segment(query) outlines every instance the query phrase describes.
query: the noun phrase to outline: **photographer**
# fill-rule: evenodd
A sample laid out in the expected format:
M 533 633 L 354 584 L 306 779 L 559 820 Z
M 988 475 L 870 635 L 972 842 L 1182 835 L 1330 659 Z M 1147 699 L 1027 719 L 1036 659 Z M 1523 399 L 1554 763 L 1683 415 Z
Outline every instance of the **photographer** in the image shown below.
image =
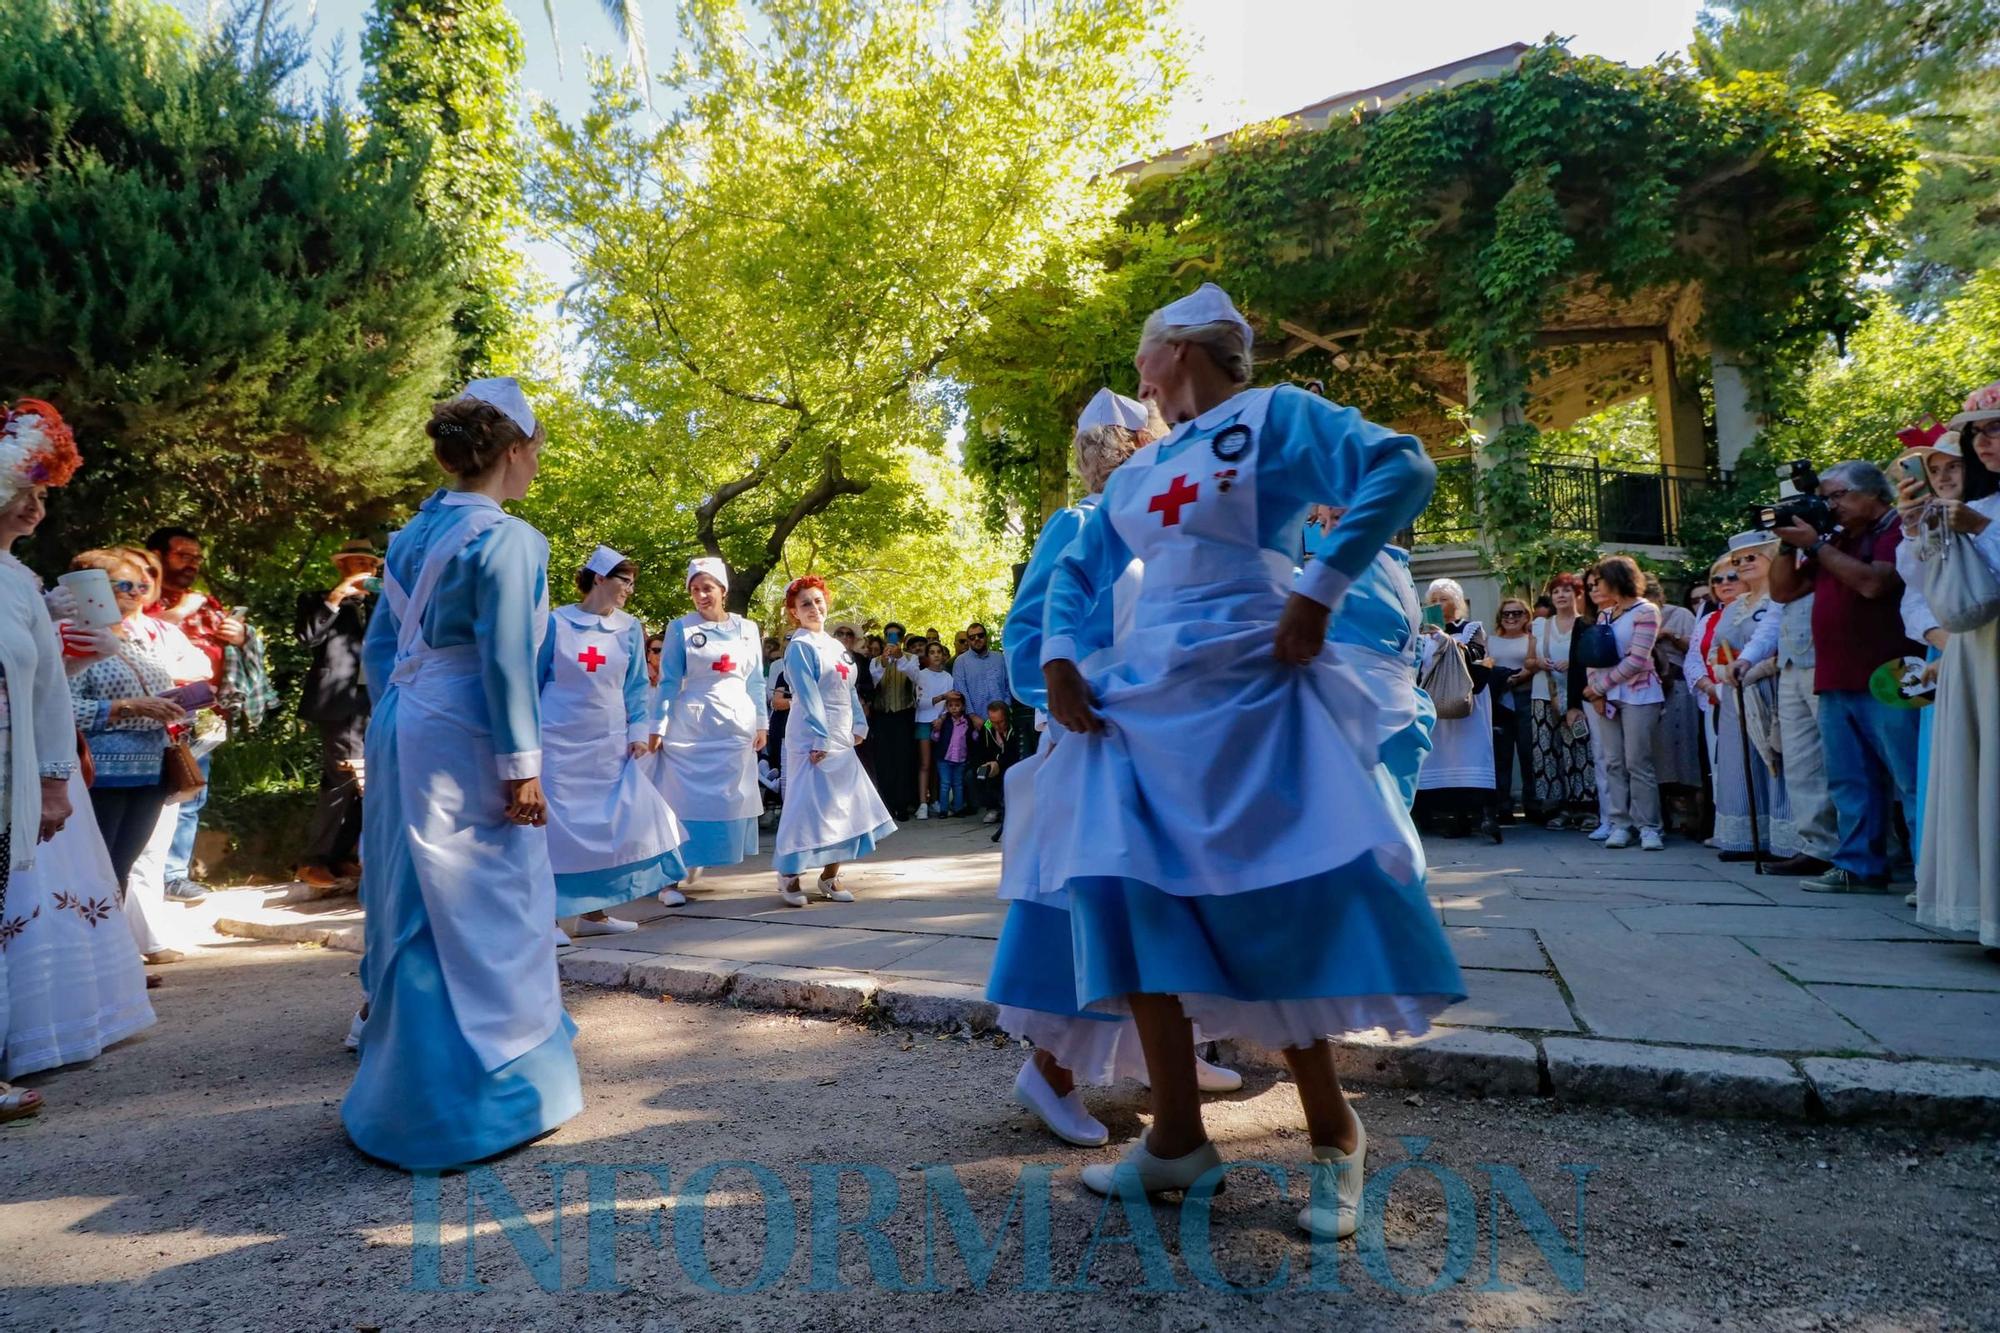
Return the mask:
M 1890 800 L 1901 800 L 1907 820 L 1915 820 L 1917 715 L 1883 705 L 1870 694 L 1869 677 L 1882 663 L 1922 651 L 1906 637 L 1899 610 L 1903 583 L 1895 568 L 1895 552 L 1903 537 L 1894 507 L 1895 494 L 1881 468 L 1859 460 L 1842 462 L 1818 479 L 1817 494 L 1826 504 L 1831 530 L 1822 532 L 1804 513 L 1793 512 L 1772 531 L 1798 557 L 1771 562 L 1771 596 L 1782 605 L 1813 597 L 1814 684 L 1829 793 L 1837 815 L 1839 838 L 1831 869 L 1800 886 L 1810 893 L 1889 893 L 1888 834 Z
M 314 888 L 331 888 L 340 878 L 359 874 L 356 859 L 360 833 L 363 742 L 371 706 L 363 674 L 361 651 L 373 595 L 380 585 L 381 561 L 369 541 L 357 540 L 344 543 L 331 559 L 339 580 L 330 590 L 307 592 L 298 599 L 296 639 L 314 652 L 299 707 L 300 720 L 315 724 L 320 731 L 322 755 L 318 800 L 296 877 Z

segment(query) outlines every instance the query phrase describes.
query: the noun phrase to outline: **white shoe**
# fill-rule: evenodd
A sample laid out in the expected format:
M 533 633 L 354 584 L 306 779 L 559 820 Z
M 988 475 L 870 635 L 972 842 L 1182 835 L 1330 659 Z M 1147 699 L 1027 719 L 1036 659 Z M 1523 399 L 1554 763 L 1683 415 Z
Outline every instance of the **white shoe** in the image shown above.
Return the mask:
M 365 1019 L 362 1013 L 357 1011 L 352 1020 L 349 1029 L 342 1042 L 343 1047 L 350 1051 L 358 1051 L 362 1032 L 365 1025 Z
M 688 901 L 687 897 L 675 886 L 669 885 L 658 892 L 657 899 L 662 905 L 669 907 L 677 907 L 685 905 Z
M 1075 1146 L 1098 1147 L 1108 1143 L 1108 1130 L 1088 1112 L 1078 1090 L 1074 1088 L 1065 1096 L 1057 1097 L 1032 1057 L 1026 1061 L 1017 1075 L 1014 1085 L 1015 1100 L 1034 1113 L 1057 1138 Z
M 1905 905 L 1910 908 L 1915 908 L 1918 904 L 1918 895 L 1914 892 L 1905 896 Z
M 558 928 L 556 934 L 555 946 L 558 950 L 573 947 L 574 941 L 569 935 Z
M 807 907 L 807 898 L 800 885 L 800 877 L 793 875 L 780 876 L 780 896 L 785 905 L 798 908 Z
M 1239 1072 L 1212 1063 L 1196 1055 L 1195 1061 L 1198 1089 L 1202 1092 L 1233 1092 L 1243 1087 L 1243 1078 Z M 1151 1087 L 1149 1074 L 1142 1072 L 1138 1080 L 1146 1089 Z
M 1366 1130 L 1357 1117 L 1357 1140 L 1353 1152 L 1343 1155 L 1330 1148 L 1314 1147 L 1309 1170 L 1316 1199 L 1298 1214 L 1298 1225 L 1314 1237 L 1343 1240 L 1355 1233 L 1363 1194 L 1363 1169 L 1367 1146 Z M 1323 1197 L 1334 1206 L 1321 1206 L 1318 1200 Z
M 1086 1188 L 1099 1195 L 1109 1195 L 1115 1191 L 1118 1174 L 1123 1171 L 1136 1172 L 1142 1189 L 1147 1195 L 1188 1189 L 1205 1174 L 1222 1164 L 1221 1156 L 1212 1141 L 1179 1158 L 1163 1159 L 1151 1154 L 1143 1136 L 1130 1146 L 1119 1162 L 1094 1164 L 1083 1169 L 1081 1179 Z M 1221 1193 L 1225 1182 L 1217 1181 L 1216 1193 Z
M 613 935 L 633 932 L 639 928 L 636 922 L 615 918 L 594 919 L 582 916 L 578 921 L 575 932 L 576 937 Z
M 1612 836 L 1613 830 L 1608 824 L 1601 824 L 1588 835 L 1591 841 L 1604 842 Z
M 1645 829 L 1640 832 L 1640 848 L 1645 851 L 1664 851 L 1664 843 L 1662 833 L 1655 829 Z
M 1634 843 L 1632 829 L 1621 827 L 1610 834 L 1604 842 L 1604 846 L 1608 849 L 1623 849 L 1630 848 Z
M 816 893 L 826 901 L 842 903 L 850 903 L 856 901 L 853 893 L 842 887 L 839 875 L 830 878 L 822 876 L 816 882 Z
M 920 803 L 916 813 L 915 818 L 920 821 L 927 821 L 930 817 L 929 805 Z
M 1718 837 L 1712 836 L 1703 840 L 1703 846 L 1712 849 L 1722 849 L 1722 844 Z
M 982 823 L 986 825 L 991 825 L 998 822 L 999 818 L 999 811 L 990 809 L 983 814 Z

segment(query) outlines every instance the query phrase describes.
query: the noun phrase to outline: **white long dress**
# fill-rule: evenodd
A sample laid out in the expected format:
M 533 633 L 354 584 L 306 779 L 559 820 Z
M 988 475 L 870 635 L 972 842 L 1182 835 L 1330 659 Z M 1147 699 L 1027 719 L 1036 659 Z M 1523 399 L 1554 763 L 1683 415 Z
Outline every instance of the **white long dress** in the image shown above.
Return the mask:
M 866 721 L 851 679 L 859 667 L 838 641 L 823 631 L 800 631 L 794 636 L 786 652 L 786 674 L 793 693 L 792 717 L 785 736 L 784 799 L 772 866 L 784 876 L 860 858 L 897 828 L 854 749 L 855 738 L 867 735 Z M 811 752 L 824 751 L 820 764 L 812 763 Z
M 1490 688 L 1483 688 L 1474 693 L 1472 713 L 1462 718 L 1438 720 L 1431 735 L 1431 751 L 1424 761 L 1418 778 L 1418 790 L 1457 789 L 1491 790 L 1495 781 Z M 1484 627 L 1476 620 L 1467 620 L 1453 636 L 1462 644 L 1468 644 Z M 1420 672 L 1428 669 L 1436 649 L 1435 637 L 1426 634 L 1423 639 Z
M 680 853 L 688 868 L 730 866 L 756 854 L 762 801 L 753 740 L 770 726 L 759 631 L 756 623 L 735 614 L 714 622 L 692 612 L 667 626 L 662 648 L 661 673 L 654 714 L 663 745 L 649 765 L 655 784 L 688 832 Z
M 549 805 L 548 853 L 556 884 L 557 916 L 564 917 L 628 903 L 681 879 L 685 872 L 678 851 L 686 835 L 642 764 L 630 758 L 629 746 L 650 738 L 643 626 L 622 610 L 600 617 L 571 604 L 553 612 L 541 666 L 543 784 Z

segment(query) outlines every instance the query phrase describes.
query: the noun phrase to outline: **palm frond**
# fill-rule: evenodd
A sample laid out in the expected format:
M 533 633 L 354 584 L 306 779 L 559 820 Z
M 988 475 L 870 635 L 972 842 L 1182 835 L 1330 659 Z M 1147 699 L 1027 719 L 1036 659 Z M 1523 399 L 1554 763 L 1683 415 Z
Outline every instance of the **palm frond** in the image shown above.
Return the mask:
M 603 8 L 617 34 L 626 44 L 628 62 L 636 73 L 649 106 L 652 102 L 651 80 L 643 17 L 639 0 L 602 0 Z

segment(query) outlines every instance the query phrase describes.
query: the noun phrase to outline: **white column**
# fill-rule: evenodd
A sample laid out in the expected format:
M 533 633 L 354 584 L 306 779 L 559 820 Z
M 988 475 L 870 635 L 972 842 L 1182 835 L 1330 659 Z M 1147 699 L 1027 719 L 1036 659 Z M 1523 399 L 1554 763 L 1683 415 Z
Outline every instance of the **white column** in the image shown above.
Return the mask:
M 1716 348 L 1711 353 L 1712 383 L 1715 405 L 1718 466 L 1727 473 L 1735 471 L 1743 454 L 1756 440 L 1764 426 L 1764 419 L 1756 408 L 1751 390 L 1750 372 L 1734 354 L 1726 349 Z

